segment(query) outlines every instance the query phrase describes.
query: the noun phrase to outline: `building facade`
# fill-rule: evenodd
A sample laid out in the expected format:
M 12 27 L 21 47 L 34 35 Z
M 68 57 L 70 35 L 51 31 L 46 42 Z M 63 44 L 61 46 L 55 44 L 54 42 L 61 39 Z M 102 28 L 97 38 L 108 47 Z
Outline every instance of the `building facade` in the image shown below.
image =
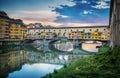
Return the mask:
M 110 19 L 110 26 L 109 24 L 110 30 L 110 41 L 111 39 L 110 43 L 110 47 L 112 47 L 116 45 L 120 45 L 120 0 L 111 0 L 111 6 Z
M 10 19 L 5 12 L 1 11 L 0 12 L 0 39 L 8 39 L 9 37 L 9 19 Z
M 8 16 L 5 12 L 1 11 L 0 12 L 0 41 L 9 41 L 20 40 L 24 40 L 26 38 L 27 34 L 27 29 L 23 22 L 21 21 L 23 20 L 17 19 L 12 19 L 9 17 Z
M 32 28 L 28 29 L 28 34 L 27 38 L 30 39 L 51 39 L 55 37 L 65 37 L 69 39 L 88 39 L 103 40 L 109 40 L 109 28 L 106 26 L 91 26 L 87 27 L 64 27 L 50 28 L 38 28 L 40 29 L 36 28 Z
M 27 30 L 25 26 L 22 21 L 23 20 L 17 19 L 18 20 L 12 19 L 10 21 L 10 35 L 9 33 L 10 37 L 10 40 L 22 40 L 26 39 L 27 34 Z

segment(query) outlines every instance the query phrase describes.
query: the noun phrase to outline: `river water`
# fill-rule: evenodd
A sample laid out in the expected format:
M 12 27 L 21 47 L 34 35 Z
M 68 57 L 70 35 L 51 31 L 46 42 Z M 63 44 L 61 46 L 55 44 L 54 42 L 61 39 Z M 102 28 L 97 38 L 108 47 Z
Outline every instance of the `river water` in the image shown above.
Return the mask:
M 53 44 L 49 44 L 49 41 L 45 41 L 37 40 L 39 41 L 35 41 L 29 45 L 23 46 L 18 46 L 12 49 L 7 50 L 6 52 L 0 53 L 0 78 L 40 78 L 45 75 L 50 73 L 54 72 L 54 69 L 58 69 L 57 70 L 61 68 L 66 64 L 68 64 L 73 61 L 79 58 L 87 57 L 88 56 L 97 52 L 98 50 L 99 49 L 95 47 L 97 46 L 101 46 L 102 44 L 101 42 L 97 42 L 89 41 L 84 43 L 83 42 L 81 46 L 79 43 L 81 42 L 77 41 L 70 41 L 68 40 L 58 41 Z

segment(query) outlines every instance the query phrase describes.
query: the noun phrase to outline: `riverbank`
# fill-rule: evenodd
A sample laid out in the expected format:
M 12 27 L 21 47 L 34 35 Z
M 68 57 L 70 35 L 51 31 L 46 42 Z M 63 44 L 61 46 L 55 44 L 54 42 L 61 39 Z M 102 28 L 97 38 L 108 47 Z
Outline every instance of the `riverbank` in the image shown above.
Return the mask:
M 47 75 L 42 78 L 118 78 L 120 77 L 119 73 L 120 69 L 120 47 L 116 46 L 117 47 L 114 47 L 111 51 L 109 47 L 105 46 L 104 46 L 100 48 L 98 53 L 92 56 L 81 59 L 79 59 L 75 61 L 68 65 L 65 65 L 64 68 L 63 68 L 59 70 L 55 70 L 54 73 L 50 74 Z

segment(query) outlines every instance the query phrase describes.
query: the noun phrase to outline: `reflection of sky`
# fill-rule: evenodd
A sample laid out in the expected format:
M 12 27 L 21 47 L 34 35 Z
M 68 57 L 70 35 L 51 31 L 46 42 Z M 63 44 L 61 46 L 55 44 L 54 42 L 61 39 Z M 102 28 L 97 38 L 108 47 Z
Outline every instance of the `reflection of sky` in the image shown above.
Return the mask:
M 60 60 L 64 60 L 62 59 L 67 60 L 68 60 L 68 55 L 60 55 L 58 56 Z
M 57 43 L 60 41 L 56 42 L 54 46 L 55 46 L 55 48 L 59 49 L 57 50 L 65 51 L 69 52 L 73 50 L 73 43 L 71 42 L 67 42 Z
M 45 75 L 54 71 L 54 69 L 59 69 L 63 66 L 61 65 L 57 65 L 49 64 L 38 63 L 34 64 L 30 64 L 32 65 L 28 64 L 23 65 L 21 70 L 10 73 L 7 78 L 39 78 Z
M 85 43 L 82 44 L 82 49 L 92 52 L 98 52 L 98 48 L 95 47 L 97 46 L 101 46 L 102 44 L 103 43 L 97 44 Z

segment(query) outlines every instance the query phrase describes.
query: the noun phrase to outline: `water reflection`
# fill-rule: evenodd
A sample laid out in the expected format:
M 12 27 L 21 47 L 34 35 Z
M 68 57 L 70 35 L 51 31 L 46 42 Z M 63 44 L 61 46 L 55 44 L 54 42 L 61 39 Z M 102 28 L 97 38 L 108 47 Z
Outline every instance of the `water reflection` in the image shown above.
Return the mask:
M 0 78 L 6 78 L 8 74 L 9 73 L 14 71 L 15 70 L 20 70 L 22 65 L 25 64 L 26 60 L 25 61 L 26 57 L 26 52 L 22 51 L 23 50 L 19 50 L 17 51 L 13 51 L 1 54 L 0 55 Z
M 58 50 L 70 52 L 71 50 L 72 52 L 74 48 L 73 47 L 73 43 L 69 41 L 70 42 L 66 41 L 68 42 L 64 41 L 57 41 L 56 43 L 55 41 L 54 47 L 58 49 Z
M 76 48 L 77 50 L 79 46 L 79 50 L 77 51 L 80 51 L 82 49 L 89 52 L 98 52 L 98 48 L 96 47 L 102 46 L 102 42 L 98 41 L 87 41 L 83 42 L 79 41 L 75 40 L 77 41 L 72 40 L 74 41 L 69 41 L 62 40 L 55 42 L 54 45 L 55 48 L 61 51 L 71 52 L 71 51 L 75 52 L 76 50 Z M 82 47 L 78 45 L 81 43 Z
M 46 41 L 42 41 L 37 42 L 40 44 L 37 44 L 33 43 L 31 44 L 35 46 L 24 46 L 23 48 L 19 47 L 18 49 L 15 49 L 12 51 L 7 52 L 3 53 L 0 54 L 0 78 L 39 78 L 49 73 L 53 72 L 54 69 L 60 69 L 65 64 L 67 64 L 79 58 L 82 58 L 87 56 L 91 53 L 87 52 L 86 52 L 82 50 L 78 47 L 73 49 L 70 53 L 68 52 L 64 52 L 55 50 L 48 48 L 50 47 L 49 45 L 44 45 L 44 42 L 45 42 L 45 44 L 49 43 L 49 40 L 47 43 Z M 41 47 L 42 47 L 41 49 L 37 49 L 37 48 Z
M 97 42 L 91 41 L 86 41 L 86 42 L 82 44 L 82 49 L 83 49 L 90 52 L 98 52 L 98 50 L 97 46 L 102 46 L 102 42 L 96 41 Z
M 47 74 L 45 73 L 50 73 L 51 72 L 52 73 L 54 69 L 59 69 L 63 66 L 62 65 L 58 65 L 48 64 L 40 63 L 37 63 L 33 64 L 26 64 L 22 66 L 21 70 L 17 71 L 14 72 L 9 74 L 8 78 L 39 78 L 45 75 Z

